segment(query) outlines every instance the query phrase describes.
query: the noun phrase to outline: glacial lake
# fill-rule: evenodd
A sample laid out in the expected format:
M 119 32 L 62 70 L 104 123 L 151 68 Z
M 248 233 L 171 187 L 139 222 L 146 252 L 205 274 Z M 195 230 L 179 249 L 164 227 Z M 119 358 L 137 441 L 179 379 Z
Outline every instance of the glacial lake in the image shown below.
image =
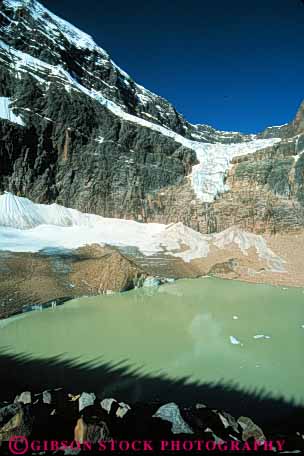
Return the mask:
M 96 371 L 87 371 L 86 390 L 93 391 L 97 384 L 104 395 L 117 397 L 128 386 L 132 389 L 132 400 L 157 399 L 160 393 L 158 387 L 166 390 L 171 401 L 177 395 L 176 400 L 186 399 L 187 385 L 218 385 L 227 390 L 234 389 L 268 397 L 304 404 L 304 293 L 302 289 L 290 289 L 209 278 L 189 280 L 182 280 L 156 288 L 146 288 L 119 294 L 77 299 L 56 308 L 33 312 L 0 322 L 0 344 L 2 353 L 23 354 L 35 360 L 46 360 L 53 356 L 83 364 L 83 368 L 95 367 Z M 60 387 L 65 376 L 64 369 L 60 378 L 52 378 L 52 370 L 49 379 L 51 385 Z M 162 379 L 161 384 L 151 380 L 143 388 L 138 382 L 139 378 Z M 197 401 L 208 401 L 208 396 L 198 389 Z M 73 387 L 77 390 L 78 373 L 72 380 Z M 103 386 L 103 371 L 108 379 L 107 385 Z M 99 364 L 106 366 L 105 371 L 98 370 Z M 116 371 L 111 382 L 110 370 Z M 29 372 L 28 387 L 31 382 Z

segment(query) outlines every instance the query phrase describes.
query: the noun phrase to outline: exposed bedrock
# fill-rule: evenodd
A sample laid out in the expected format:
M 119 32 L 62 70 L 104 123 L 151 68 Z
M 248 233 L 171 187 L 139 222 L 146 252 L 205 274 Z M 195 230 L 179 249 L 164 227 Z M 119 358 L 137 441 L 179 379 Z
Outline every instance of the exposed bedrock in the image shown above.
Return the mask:
M 236 132 L 224 132 L 205 125 L 192 125 L 184 119 L 168 101 L 139 85 L 113 62 L 107 52 L 95 44 L 92 38 L 54 15 L 34 0 L 3 0 L 0 6 L 0 192 L 9 191 L 41 203 L 56 202 L 65 206 L 110 217 L 127 218 L 143 221 L 182 222 L 204 233 L 220 231 L 234 225 L 256 232 L 291 231 L 303 226 L 304 118 L 304 106 L 303 102 L 293 122 L 279 127 L 271 127 L 258 135 L 246 135 Z M 202 165 L 203 180 L 210 182 L 212 199 L 199 198 L 200 189 L 193 184 L 193 171 L 196 165 Z M 262 148 L 260 140 L 272 146 L 254 153 L 254 142 L 257 150 Z M 236 157 L 238 144 L 242 146 L 240 159 Z
M 232 226 L 237 226 L 248 231 L 273 233 L 299 230 L 304 224 L 304 157 L 302 153 L 304 146 L 304 133 L 294 138 L 285 140 L 269 148 L 250 154 L 234 158 L 226 178 L 228 190 L 222 194 L 211 204 L 203 204 L 197 200 L 189 178 L 185 178 L 182 183 L 174 187 L 162 189 L 156 196 L 149 199 L 149 213 L 148 220 L 162 221 L 166 223 L 180 221 L 202 232 L 218 232 Z

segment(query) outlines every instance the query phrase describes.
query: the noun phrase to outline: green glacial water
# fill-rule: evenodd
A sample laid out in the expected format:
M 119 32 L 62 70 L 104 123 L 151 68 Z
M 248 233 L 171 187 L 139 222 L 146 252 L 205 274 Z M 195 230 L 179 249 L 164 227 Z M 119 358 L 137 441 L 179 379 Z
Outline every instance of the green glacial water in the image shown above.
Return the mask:
M 55 309 L 33 312 L 0 323 L 0 345 L 3 350 L 14 354 L 25 353 L 39 359 L 63 354 L 66 359 L 77 358 L 81 361 L 90 363 L 102 356 L 103 362 L 114 363 L 125 360 L 126 364 L 137 369 L 143 374 L 154 376 L 163 375 L 174 380 L 185 378 L 190 382 L 220 382 L 226 385 L 236 385 L 240 388 L 249 391 L 263 390 L 275 397 L 282 396 L 288 400 L 304 403 L 304 295 L 302 289 L 285 289 L 268 286 L 206 278 L 207 279 L 182 280 L 154 289 L 134 290 L 126 293 L 73 300 Z

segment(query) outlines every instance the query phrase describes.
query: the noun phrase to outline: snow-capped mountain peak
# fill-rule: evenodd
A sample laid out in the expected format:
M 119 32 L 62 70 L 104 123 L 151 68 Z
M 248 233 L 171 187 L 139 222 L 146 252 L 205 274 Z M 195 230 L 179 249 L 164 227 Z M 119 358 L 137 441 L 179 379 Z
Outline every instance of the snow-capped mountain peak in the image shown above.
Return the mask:
M 17 16 L 19 10 L 27 9 L 31 15 L 37 22 L 42 23 L 50 35 L 58 36 L 59 33 L 63 34 L 66 38 L 69 41 L 78 48 L 84 48 L 102 53 L 108 57 L 107 52 L 102 49 L 94 42 L 93 38 L 73 25 L 57 16 L 51 12 L 40 3 L 35 0 L 2 0 L 5 6 L 13 9 Z
M 93 38 L 73 25 L 57 16 L 35 0 L 3 0 L 3 4 L 0 10 L 0 39 L 16 51 L 24 53 L 23 64 L 29 62 L 31 57 L 41 62 L 40 67 L 51 65 L 63 69 L 79 84 L 91 92 L 96 92 L 129 114 L 134 115 L 150 123 L 163 126 L 193 141 L 233 143 L 251 139 L 250 135 L 242 135 L 237 132 L 222 132 L 205 125 L 192 125 L 183 118 L 168 101 L 133 81 L 131 77 L 117 65 L 113 61 L 105 50 L 95 43 Z M 34 75 L 30 67 L 27 71 Z M 21 71 L 26 71 L 25 65 Z M 35 78 L 39 76 L 36 71 Z
M 100 215 L 120 218 L 127 217 L 142 221 L 153 220 L 177 221 L 181 213 L 190 225 L 209 232 L 217 229 L 218 214 L 210 208 L 215 200 L 225 199 L 227 190 L 234 191 L 230 171 L 239 156 L 251 156 L 254 163 L 256 156 L 265 156 L 260 186 L 265 185 L 264 194 L 270 191 L 287 196 L 292 191 L 289 180 L 276 171 L 275 158 L 281 157 L 291 178 L 294 174 L 301 188 L 301 172 L 295 172 L 293 156 L 297 157 L 297 168 L 302 164 L 303 139 L 299 136 L 295 142 L 293 138 L 301 133 L 303 114 L 300 109 L 296 122 L 266 130 L 262 135 L 244 135 L 235 131 L 225 132 L 204 124 L 192 125 L 166 100 L 140 85 L 114 63 L 109 54 L 96 44 L 90 36 L 56 16 L 34 0 L 3 0 L 0 9 L 0 125 L 5 140 L 1 149 L 0 191 L 9 190 L 16 194 L 23 194 L 40 203 L 57 203 Z M 265 225 L 267 201 L 260 206 L 249 210 L 258 213 Z M 242 166 L 242 179 L 247 179 L 255 165 Z M 70 223 L 70 212 L 56 219 Z M 284 138 L 291 138 L 285 145 Z M 253 191 L 259 191 L 258 184 Z M 243 216 L 235 219 L 243 221 Z

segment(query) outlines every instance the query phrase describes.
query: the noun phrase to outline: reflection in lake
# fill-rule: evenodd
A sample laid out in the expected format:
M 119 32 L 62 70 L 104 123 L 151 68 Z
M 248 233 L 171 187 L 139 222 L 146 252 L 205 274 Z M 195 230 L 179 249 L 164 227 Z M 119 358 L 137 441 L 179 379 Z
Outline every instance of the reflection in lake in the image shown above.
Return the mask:
M 111 363 L 128 360 L 128 365 L 145 374 L 156 375 L 160 374 L 172 379 L 187 378 L 201 383 L 220 381 L 228 385 L 235 384 L 246 390 L 265 390 L 275 397 L 282 396 L 304 403 L 304 391 L 302 385 L 304 374 L 303 356 L 304 342 L 304 295 L 301 289 L 284 289 L 263 285 L 257 285 L 207 278 L 209 279 L 183 280 L 154 289 L 141 289 L 119 294 L 78 299 L 67 303 L 60 307 L 39 312 L 35 312 L 5 321 L 0 326 L 0 347 L 10 347 L 10 353 L 24 353 L 43 358 L 65 353 L 66 359 L 77 358 L 86 362 L 102 357 L 103 361 Z

